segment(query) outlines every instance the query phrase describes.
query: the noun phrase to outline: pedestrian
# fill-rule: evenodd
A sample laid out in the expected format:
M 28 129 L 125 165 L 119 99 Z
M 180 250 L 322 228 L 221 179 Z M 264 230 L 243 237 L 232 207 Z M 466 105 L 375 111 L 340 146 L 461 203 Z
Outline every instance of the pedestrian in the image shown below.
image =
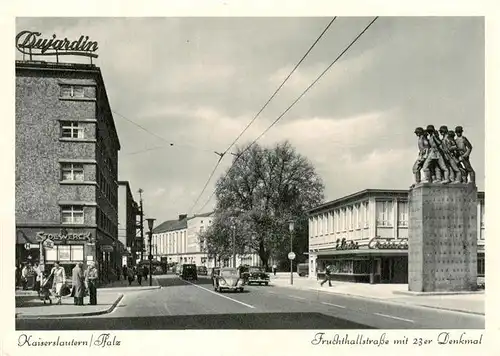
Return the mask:
M 137 276 L 137 280 L 139 285 L 142 285 L 142 278 L 143 270 L 142 268 L 138 268 L 135 272 L 135 273 Z
M 49 272 L 43 272 L 41 279 L 40 286 L 40 297 L 42 301 L 43 301 L 45 305 L 48 300 L 50 305 L 51 303 L 52 305 L 52 300 L 50 297 L 50 284 L 53 277 L 53 275 L 48 273 Z
M 97 288 L 98 272 L 96 267 L 94 261 L 89 261 L 87 270 L 85 272 L 85 283 L 89 293 L 89 305 L 97 305 Z
M 33 288 L 37 293 L 40 298 L 40 288 L 42 276 L 42 272 L 38 262 L 35 262 L 34 266 L 33 271 L 35 275 L 35 280 Z
M 143 269 L 143 276 L 146 282 L 148 280 L 149 270 L 150 269 L 146 266 L 144 266 Z
M 320 283 L 322 287 L 328 280 L 328 282 L 330 287 L 332 286 L 331 283 L 331 278 L 332 268 L 331 264 L 328 264 L 326 267 L 325 272 L 325 276 L 324 280 Z
M 29 267 L 27 263 L 26 262 L 23 266 L 21 274 L 21 283 L 23 291 L 28 289 L 27 285 L 28 283 Z
M 122 270 L 122 272 L 124 280 L 127 279 L 128 276 L 127 265 L 123 265 Z
M 277 268 L 276 264 L 272 264 L 274 265 L 272 267 L 274 276 L 276 276 Z
M 17 264 L 15 273 L 15 277 L 16 285 L 15 283 L 16 288 L 22 285 L 21 280 L 22 282 L 22 266 Z
M 61 297 L 61 289 L 66 283 L 66 276 L 64 268 L 61 266 L 59 261 L 55 261 L 53 269 L 52 267 L 51 273 L 53 276 L 53 288 L 56 299 L 56 304 L 62 304 Z
M 83 305 L 83 302 L 85 294 L 85 281 L 84 276 L 83 265 L 80 261 L 72 270 L 72 295 L 74 298 L 74 305 Z
M 135 278 L 134 273 L 134 269 L 131 267 L 125 267 L 127 272 L 128 282 L 129 282 L 129 286 L 131 285 Z

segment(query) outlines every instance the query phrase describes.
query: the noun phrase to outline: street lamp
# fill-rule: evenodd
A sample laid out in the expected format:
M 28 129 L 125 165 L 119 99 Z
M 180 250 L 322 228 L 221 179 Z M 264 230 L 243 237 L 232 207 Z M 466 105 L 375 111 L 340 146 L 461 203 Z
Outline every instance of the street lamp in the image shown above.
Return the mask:
M 149 257 L 148 255 L 149 263 L 149 285 L 152 286 L 152 239 L 152 232 L 154 224 L 155 219 L 153 218 L 147 218 L 146 221 L 147 219 L 149 230 Z
M 295 258 L 295 254 L 293 252 L 293 239 L 294 225 L 294 221 L 292 220 L 289 221 L 290 242 L 290 252 L 288 256 L 290 261 L 290 284 L 293 285 L 293 259 Z

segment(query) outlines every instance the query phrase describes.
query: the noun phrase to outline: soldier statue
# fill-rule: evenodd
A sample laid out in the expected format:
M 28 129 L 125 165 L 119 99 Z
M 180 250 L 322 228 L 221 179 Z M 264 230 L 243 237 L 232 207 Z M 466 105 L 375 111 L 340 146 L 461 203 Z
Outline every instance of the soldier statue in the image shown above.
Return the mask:
M 471 184 L 475 184 L 475 172 L 472 167 L 470 163 L 469 157 L 473 147 L 467 138 L 463 134 L 463 127 L 458 125 L 455 129 L 456 137 L 455 141 L 458 149 L 459 157 L 460 162 L 462 163 L 469 177 L 469 181 Z
M 449 176 L 449 171 L 444 159 L 442 153 L 440 149 L 441 144 L 441 140 L 439 139 L 438 134 L 433 125 L 428 125 L 426 130 L 428 135 L 429 149 L 427 157 L 424 163 L 422 168 L 424 172 L 424 179 L 421 183 L 426 183 L 431 182 L 431 170 L 435 169 L 434 170 L 436 177 L 435 183 L 440 183 L 445 184 L 450 183 Z M 444 175 L 444 179 L 442 181 L 442 175 Z
M 420 172 L 427 157 L 428 152 L 429 148 L 429 143 L 426 136 L 426 133 L 422 127 L 417 127 L 414 132 L 418 139 L 418 146 L 419 152 L 418 157 L 413 166 L 413 172 L 415 179 L 415 183 L 412 187 L 421 182 L 421 174 Z
M 451 130 L 449 131 L 448 132 L 448 138 L 454 146 L 455 148 L 452 152 L 456 162 L 459 162 L 457 163 L 459 170 L 460 168 L 461 175 L 461 179 L 462 183 L 467 183 L 467 172 L 459 158 L 460 158 L 460 154 L 458 151 L 458 147 L 455 140 L 455 132 Z
M 451 181 L 455 184 L 462 183 L 462 175 L 461 171 L 459 167 L 460 163 L 456 157 L 454 153 L 458 150 L 455 141 L 450 139 L 448 135 L 448 130 L 447 126 L 440 126 L 439 133 L 442 135 L 441 140 L 441 149 L 443 157 L 447 166 L 449 170 L 449 177 Z

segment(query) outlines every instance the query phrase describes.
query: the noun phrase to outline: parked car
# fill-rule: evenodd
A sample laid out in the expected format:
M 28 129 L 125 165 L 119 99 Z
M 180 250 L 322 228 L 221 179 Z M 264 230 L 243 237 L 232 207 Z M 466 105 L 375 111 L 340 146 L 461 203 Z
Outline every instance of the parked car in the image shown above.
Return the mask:
M 238 270 L 235 268 L 220 268 L 218 273 L 213 275 L 214 291 L 221 292 L 225 290 L 244 292 L 244 279 L 240 278 Z
M 206 276 L 208 274 L 208 270 L 206 266 L 198 266 L 197 269 L 198 275 L 204 275 Z
M 247 272 L 243 272 L 242 275 L 243 280 L 244 279 L 245 283 L 249 285 L 253 283 L 256 284 L 263 285 L 261 284 L 268 285 L 269 283 L 269 275 L 266 273 L 264 267 L 252 266 L 250 267 L 249 267 Z
M 189 280 L 187 279 L 193 280 L 197 280 L 198 278 L 196 265 L 194 264 L 183 264 L 181 267 L 180 274 L 180 278 L 182 279 Z
M 308 263 L 301 263 L 297 265 L 297 272 L 300 277 L 304 277 L 308 276 L 309 268 L 309 267 Z

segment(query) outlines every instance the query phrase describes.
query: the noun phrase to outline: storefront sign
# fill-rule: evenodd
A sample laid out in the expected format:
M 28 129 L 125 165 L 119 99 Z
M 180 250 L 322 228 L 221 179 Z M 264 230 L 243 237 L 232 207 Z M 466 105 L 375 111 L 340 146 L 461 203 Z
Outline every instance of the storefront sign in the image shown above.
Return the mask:
M 338 250 L 352 250 L 359 249 L 359 246 L 357 242 L 349 241 L 348 243 L 344 237 L 342 240 L 338 239 L 336 240 L 336 244 L 335 249 Z
M 42 241 L 46 239 L 49 239 L 53 241 L 60 241 L 64 240 L 73 241 L 87 241 L 91 240 L 91 234 L 90 232 L 77 234 L 75 233 L 59 234 L 49 234 L 42 232 L 38 232 L 36 238 L 40 241 Z
M 368 245 L 369 249 L 408 249 L 408 238 L 402 239 L 380 238 L 379 237 L 371 239 Z
M 16 37 L 16 47 L 21 53 L 29 55 L 47 56 L 52 55 L 69 55 L 82 56 L 94 58 L 99 56 L 94 52 L 98 50 L 98 43 L 94 41 L 90 41 L 88 36 L 82 36 L 77 40 L 71 41 L 66 38 L 62 39 L 57 39 L 54 33 L 50 39 L 42 38 L 40 32 L 29 31 L 25 30 L 18 33 Z
M 108 245 L 105 245 L 101 246 L 101 251 L 104 252 L 113 252 L 114 250 L 112 246 Z

